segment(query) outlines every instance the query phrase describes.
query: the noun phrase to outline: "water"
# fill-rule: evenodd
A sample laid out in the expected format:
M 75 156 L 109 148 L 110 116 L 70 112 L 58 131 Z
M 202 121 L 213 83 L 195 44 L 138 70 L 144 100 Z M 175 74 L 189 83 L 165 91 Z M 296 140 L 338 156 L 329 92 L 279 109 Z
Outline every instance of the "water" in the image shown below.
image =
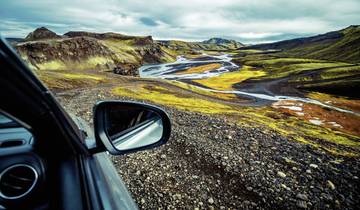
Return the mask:
M 203 79 L 218 76 L 223 73 L 235 70 L 241 67 L 230 61 L 231 57 L 226 54 L 215 56 L 204 55 L 209 59 L 205 60 L 189 60 L 182 56 L 178 56 L 176 61 L 172 63 L 158 64 L 144 65 L 139 68 L 140 77 L 149 78 L 156 78 L 176 80 L 183 79 L 195 80 L 196 79 Z M 234 94 L 251 98 L 263 100 L 277 102 L 275 101 L 289 100 L 318 105 L 324 107 L 335 110 L 341 112 L 354 114 L 360 117 L 360 113 L 355 112 L 323 103 L 314 99 L 297 97 L 280 95 L 272 95 L 257 93 L 251 93 L 239 90 L 218 90 L 196 86 L 196 87 L 206 91 L 213 92 L 229 94 Z M 209 63 L 222 63 L 221 67 L 217 69 L 201 73 L 181 74 L 182 75 L 174 74 L 178 71 L 187 69 L 191 67 L 196 66 L 200 64 L 207 64 Z

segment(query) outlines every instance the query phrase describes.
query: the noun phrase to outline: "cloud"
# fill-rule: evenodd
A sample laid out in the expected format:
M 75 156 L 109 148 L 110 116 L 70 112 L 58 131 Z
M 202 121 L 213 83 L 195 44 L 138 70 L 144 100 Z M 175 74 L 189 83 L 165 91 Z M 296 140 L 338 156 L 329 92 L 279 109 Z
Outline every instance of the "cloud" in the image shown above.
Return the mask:
M 278 0 L 223 0 L 219 1 L 197 0 L 155 0 L 149 1 L 134 0 L 130 1 L 120 0 L 91 0 L 86 2 L 79 0 L 56 0 L 51 1 L 39 0 L 35 1 L 17 0 L 5 1 L 0 8 L 0 32 L 5 36 L 23 37 L 35 28 L 41 26 L 45 26 L 59 33 L 64 33 L 70 30 L 84 30 L 102 32 L 110 31 L 136 35 L 152 35 L 158 39 L 170 39 L 201 40 L 216 36 L 234 39 L 250 43 L 262 41 L 272 41 L 276 39 L 289 38 L 317 34 L 340 29 L 352 24 L 360 23 L 360 0 L 344 0 L 340 1 L 334 0 L 304 0 L 300 1 Z
M 150 18 L 144 17 L 143 17 L 139 19 L 144 25 L 151 26 L 158 26 L 159 24 L 155 21 Z

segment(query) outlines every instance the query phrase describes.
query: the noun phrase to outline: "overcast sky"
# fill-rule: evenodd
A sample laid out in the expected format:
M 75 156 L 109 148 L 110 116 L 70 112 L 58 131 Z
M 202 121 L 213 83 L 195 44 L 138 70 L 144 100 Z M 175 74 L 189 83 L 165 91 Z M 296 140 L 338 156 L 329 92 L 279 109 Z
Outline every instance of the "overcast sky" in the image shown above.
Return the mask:
M 24 37 L 37 27 L 44 26 L 60 34 L 73 30 L 82 30 L 98 32 L 116 32 L 134 35 L 151 35 L 156 39 L 204 40 L 213 37 L 231 38 L 246 43 L 252 43 L 265 42 L 317 34 L 340 29 L 353 24 L 360 24 L 360 0 L 231 0 L 132 0 L 128 1 L 122 0 L 91 0 L 87 1 L 75 0 L 53 0 L 49 1 L 41 0 L 11 0 L 0 3 L 0 34 L 7 37 Z

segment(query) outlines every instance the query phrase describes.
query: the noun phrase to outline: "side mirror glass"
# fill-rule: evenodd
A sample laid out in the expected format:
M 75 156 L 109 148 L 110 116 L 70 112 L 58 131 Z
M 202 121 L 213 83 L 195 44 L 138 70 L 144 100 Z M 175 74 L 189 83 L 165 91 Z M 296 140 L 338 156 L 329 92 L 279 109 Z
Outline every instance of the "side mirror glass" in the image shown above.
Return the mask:
M 111 154 L 124 154 L 158 146 L 167 142 L 167 141 L 170 136 L 170 121 L 166 113 L 161 109 L 154 106 L 132 102 L 108 101 L 98 103 L 95 107 L 94 119 L 95 131 L 95 135 L 98 141 L 100 140 L 106 148 Z

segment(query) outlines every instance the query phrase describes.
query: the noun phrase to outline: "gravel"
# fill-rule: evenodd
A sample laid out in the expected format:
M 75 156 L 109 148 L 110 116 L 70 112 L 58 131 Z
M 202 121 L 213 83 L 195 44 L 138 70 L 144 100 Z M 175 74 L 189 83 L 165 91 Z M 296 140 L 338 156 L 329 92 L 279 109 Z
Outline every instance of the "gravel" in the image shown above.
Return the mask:
M 199 114 L 165 107 L 172 121 L 172 134 L 168 143 L 158 148 L 122 156 L 113 156 L 112 160 L 136 201 L 140 209 L 276 209 L 357 209 L 359 205 L 359 161 L 355 158 L 341 158 L 283 136 L 276 132 L 259 127 L 242 127 L 230 121 L 224 116 Z M 106 88 L 99 88 L 90 90 L 74 90 L 58 94 L 60 100 L 68 110 L 90 122 L 92 114 L 92 105 L 98 100 L 120 98 L 109 94 Z

